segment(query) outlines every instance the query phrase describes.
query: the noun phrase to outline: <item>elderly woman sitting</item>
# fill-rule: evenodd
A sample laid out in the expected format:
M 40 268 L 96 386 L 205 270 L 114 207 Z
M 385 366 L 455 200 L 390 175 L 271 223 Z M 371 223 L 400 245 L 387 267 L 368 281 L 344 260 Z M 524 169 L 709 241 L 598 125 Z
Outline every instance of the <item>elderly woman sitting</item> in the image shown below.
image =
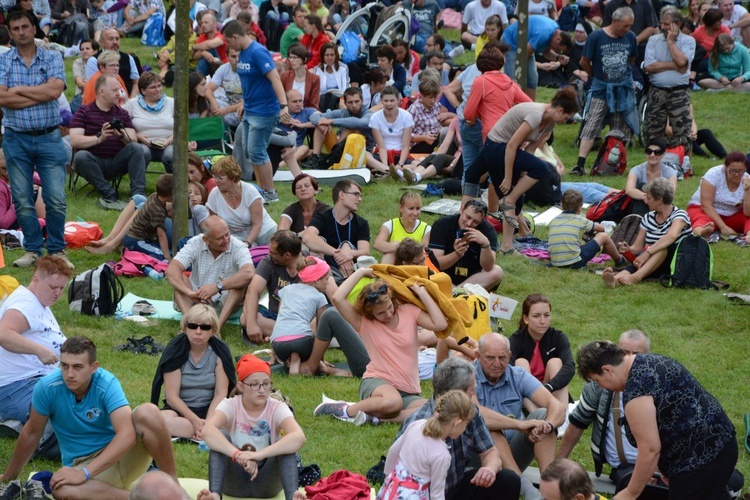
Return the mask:
M 119 104 L 122 105 L 129 97 L 126 85 L 118 73 L 120 64 L 120 56 L 118 52 L 114 51 L 103 51 L 97 58 L 98 71 L 89 78 L 83 90 L 82 105 L 86 105 L 95 101 L 96 97 L 96 89 L 95 91 L 96 82 L 102 74 L 109 74 L 115 76 L 120 84 L 120 95 Z
M 615 274 L 612 268 L 606 268 L 602 274 L 606 286 L 613 288 L 619 285 L 632 285 L 650 277 L 657 278 L 669 272 L 670 264 L 678 243 L 691 233 L 688 214 L 673 205 L 674 189 L 667 179 L 660 177 L 648 182 L 643 188 L 645 194 L 644 199 L 650 210 L 643 218 L 633 246 L 623 242 L 618 243 L 618 249 L 624 256 L 628 252 L 638 255 L 627 268 Z
M 687 209 L 695 234 L 708 238 L 716 231 L 726 238 L 741 233 L 745 235 L 745 241 L 750 238 L 750 174 L 748 174 L 748 163 L 744 153 L 737 151 L 732 151 L 725 159 L 724 165 L 719 165 L 708 170 L 701 180 L 700 187 L 693 195 L 688 205 Z
M 138 83 L 139 95 L 125 103 L 123 107 L 131 116 L 139 144 L 149 153 L 150 157 L 149 161 L 161 161 L 164 165 L 166 171 L 171 173 L 173 169 L 173 138 L 174 116 L 174 98 L 164 95 L 161 77 L 152 71 L 142 73 Z
M 241 170 L 236 160 L 231 156 L 227 156 L 215 163 L 212 170 L 217 186 L 209 195 L 206 205 L 211 214 L 220 216 L 227 224 L 232 235 L 246 242 L 248 246 L 255 245 L 268 245 L 271 237 L 277 230 L 277 225 L 263 207 L 263 200 L 257 187 L 241 180 Z

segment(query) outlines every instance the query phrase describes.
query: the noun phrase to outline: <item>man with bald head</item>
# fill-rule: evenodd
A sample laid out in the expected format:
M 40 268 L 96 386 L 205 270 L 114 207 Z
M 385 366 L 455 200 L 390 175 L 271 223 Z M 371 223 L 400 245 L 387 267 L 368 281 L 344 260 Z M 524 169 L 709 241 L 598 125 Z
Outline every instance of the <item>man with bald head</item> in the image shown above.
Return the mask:
M 480 409 L 502 458 L 503 468 L 512 470 L 520 475 L 536 457 L 541 472 L 554 460 L 557 438 L 556 429 L 565 421 L 565 408 L 555 398 L 550 391 L 528 372 L 522 368 L 509 365 L 511 357 L 509 338 L 496 333 L 488 333 L 480 338 L 475 367 L 477 399 L 480 405 Z M 532 490 L 526 490 L 530 485 L 522 479 L 522 492 L 529 498 L 538 498 L 538 493 Z M 523 411 L 526 398 L 539 408 L 526 416 Z
M 211 12 L 207 11 L 200 18 L 200 33 L 193 48 L 193 59 L 197 61 L 197 71 L 205 76 L 213 73 L 220 65 L 229 62 L 227 54 L 227 44 L 223 36 L 218 30 L 218 22 L 215 15 Z
M 557 457 L 567 458 L 581 438 L 585 429 L 593 422 L 594 426 L 592 432 L 591 447 L 597 475 L 601 474 L 604 463 L 608 463 L 612 469 L 610 477 L 618 487 L 623 477 L 633 470 L 637 455 L 637 449 L 629 444 L 625 434 L 625 426 L 618 421 L 622 415 L 622 393 L 602 389 L 596 382 L 589 381 L 584 385 L 579 402 L 569 416 L 570 424 L 562 439 Z M 650 339 L 643 331 L 632 329 L 622 333 L 619 340 L 619 346 L 628 354 L 644 354 L 650 352 Z
M 541 478 L 540 490 L 545 500 L 604 500 L 604 497 L 596 494 L 591 479 L 583 467 L 579 464 L 567 459 L 562 458 L 556 460 L 542 473 Z
M 230 234 L 226 221 L 213 214 L 199 225 L 203 234 L 194 236 L 186 244 L 174 257 L 167 268 L 166 277 L 173 289 L 175 306 L 184 314 L 196 303 L 210 304 L 218 311 L 220 331 L 226 322 L 242 305 L 244 296 L 255 270 L 246 244 Z M 184 270 L 193 267 L 189 278 L 184 275 Z
M 139 93 L 138 85 L 138 81 L 140 77 L 139 70 L 139 66 L 132 55 L 120 51 L 120 35 L 116 29 L 111 28 L 102 31 L 100 39 L 100 51 L 88 60 L 86 67 L 85 75 L 87 80 L 98 71 L 97 58 L 103 51 L 117 51 L 120 55 L 119 69 L 118 73 L 124 82 L 131 98 L 137 97 Z
M 283 118 L 277 127 L 289 134 L 295 133 L 295 141 L 296 151 L 295 156 L 298 162 L 306 157 L 310 151 L 309 147 L 304 144 L 307 133 L 317 126 L 310 121 L 311 116 L 319 111 L 315 108 L 309 107 L 304 107 L 304 100 L 302 95 L 298 90 L 292 89 L 286 92 L 289 114 L 288 118 Z M 272 145 L 274 141 L 272 137 Z

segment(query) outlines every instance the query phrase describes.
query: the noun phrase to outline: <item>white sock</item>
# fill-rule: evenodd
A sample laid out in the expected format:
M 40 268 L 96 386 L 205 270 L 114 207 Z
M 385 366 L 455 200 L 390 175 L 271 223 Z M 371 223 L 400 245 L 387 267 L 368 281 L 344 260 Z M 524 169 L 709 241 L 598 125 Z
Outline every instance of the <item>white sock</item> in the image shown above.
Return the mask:
M 403 168 L 403 167 L 401 168 L 396 170 L 399 176 L 402 178 L 404 177 Z
M 422 177 L 420 173 L 415 173 L 415 180 L 416 182 L 420 182 L 422 179 Z

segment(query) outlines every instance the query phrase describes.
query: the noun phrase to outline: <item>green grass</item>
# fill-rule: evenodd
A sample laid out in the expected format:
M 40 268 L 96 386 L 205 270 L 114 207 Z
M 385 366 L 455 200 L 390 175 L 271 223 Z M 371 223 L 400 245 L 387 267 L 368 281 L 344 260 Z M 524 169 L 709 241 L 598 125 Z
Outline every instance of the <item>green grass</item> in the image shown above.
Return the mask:
M 722 404 L 735 425 L 741 440 L 744 435 L 743 414 L 749 411 L 746 378 L 750 370 L 750 357 L 745 353 L 749 309 L 729 302 L 718 292 L 666 289 L 655 283 L 605 290 L 599 277 L 591 273 L 552 269 L 533 261 L 510 257 L 497 259 L 507 273 L 500 292 L 519 301 L 530 293 L 547 293 L 553 305 L 553 325 L 568 334 L 574 350 L 592 339 L 616 339 L 623 330 L 640 327 L 651 336 L 653 351 L 671 356 L 683 363 Z M 354 379 L 273 377 L 275 385 L 291 398 L 299 421 L 309 440 L 301 452 L 304 463 L 317 462 L 325 475 L 343 467 L 363 474 L 386 452 L 398 429 L 394 424 L 359 428 L 333 420 L 313 418 L 312 412 L 324 391 L 329 397 L 356 400 L 358 383 Z M 67 336 L 88 335 L 98 344 L 100 364 L 119 377 L 132 405 L 148 401 L 151 381 L 158 359 L 113 351 L 111 347 L 124 343 L 128 336 L 152 335 L 164 344 L 179 331 L 177 322 L 159 321 L 157 326 L 146 328 L 112 318 L 92 318 L 68 311 L 65 298 L 52 307 Z M 748 96 L 742 95 L 699 93 L 692 95 L 699 126 L 711 128 L 728 150 L 745 148 L 750 121 L 747 112 Z M 750 291 L 749 251 L 726 242 L 712 246 L 715 255 L 714 278 L 730 283 L 731 291 L 743 293 Z M 384 220 L 396 216 L 399 186 L 389 179 L 365 186 L 360 213 L 369 220 L 373 237 Z M 118 213 L 101 211 L 96 204 L 97 196 L 68 195 L 68 221 L 79 217 L 100 223 L 106 234 L 113 225 Z M 175 446 L 179 474 L 184 477 L 207 477 L 207 455 L 191 445 Z M 557 127 L 555 148 L 568 168 L 575 164 L 577 152 L 573 145 L 578 125 L 564 125 Z M 125 291 L 157 299 L 171 298 L 169 284 L 144 279 L 124 279 Z M 78 272 L 95 267 L 104 260 L 119 260 L 115 253 L 104 259 L 73 249 L 68 253 Z M 698 186 L 699 177 L 679 182 L 675 204 L 682 208 Z M 284 207 L 294 200 L 288 185 L 279 185 L 280 202 L 267 208 L 276 221 Z M 593 471 L 588 431 L 573 456 Z M 239 340 L 239 328 L 231 325 L 222 333 L 236 355 L 246 352 Z M 145 63 L 151 63 L 150 50 L 140 46 L 137 40 L 124 40 L 125 50 L 135 50 Z M 13 440 L 0 440 L 0 470 L 4 470 L 13 448 Z M 27 284 L 32 272 L 9 267 L 2 271 Z M 693 163 L 698 175 L 720 162 L 698 158 Z M 750 461 L 747 454 L 741 450 L 738 468 L 750 478 Z M 630 166 L 645 161 L 641 148 L 628 150 Z M 35 460 L 24 470 L 56 469 L 59 465 Z M 504 322 L 505 333 L 513 333 L 520 314 L 517 310 L 512 321 Z M 582 382 L 577 376 L 570 385 L 573 396 L 579 396 Z M 622 188 L 625 177 L 601 179 L 606 183 Z M 5 251 L 5 259 L 8 264 L 21 255 L 21 251 Z M 324 186 L 319 197 L 330 204 L 331 189 Z M 551 90 L 540 90 L 538 99 L 545 102 L 553 94 Z M 154 190 L 155 176 L 148 176 L 149 192 Z M 423 395 L 431 395 L 430 383 L 423 384 Z M 537 235 L 544 238 L 547 232 L 539 227 Z M 340 352 L 332 353 L 333 361 L 341 359 Z M 120 189 L 122 196 L 128 192 L 125 183 Z M 424 218 L 433 223 L 435 217 L 425 214 Z

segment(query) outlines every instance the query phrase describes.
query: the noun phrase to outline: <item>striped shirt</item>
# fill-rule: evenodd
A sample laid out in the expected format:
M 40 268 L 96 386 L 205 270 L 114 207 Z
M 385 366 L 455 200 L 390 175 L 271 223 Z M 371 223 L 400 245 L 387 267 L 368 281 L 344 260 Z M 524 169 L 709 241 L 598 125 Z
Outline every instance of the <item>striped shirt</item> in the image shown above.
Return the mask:
M 47 83 L 52 77 L 65 82 L 66 78 L 62 58 L 58 52 L 37 47 L 35 55 L 29 67 L 15 48 L 0 56 L 0 87 L 10 88 L 21 86 L 37 86 Z M 19 109 L 2 108 L 4 116 L 2 122 L 5 127 L 18 132 L 25 132 L 45 129 L 58 126 L 61 122 L 59 105 L 56 99 Z
M 652 245 L 664 236 L 670 231 L 672 223 L 676 220 L 682 220 L 685 224 L 674 244 L 678 243 L 685 237 L 691 234 L 691 226 L 688 213 L 674 206 L 672 212 L 662 224 L 658 223 L 656 219 L 656 212 L 652 211 L 644 216 L 641 223 L 640 228 L 646 231 L 645 244 Z
M 552 265 L 555 266 L 568 266 L 576 263 L 580 261 L 580 240 L 583 233 L 592 231 L 595 223 L 578 214 L 567 212 L 563 212 L 552 220 L 549 225 L 548 244 L 548 249 Z

